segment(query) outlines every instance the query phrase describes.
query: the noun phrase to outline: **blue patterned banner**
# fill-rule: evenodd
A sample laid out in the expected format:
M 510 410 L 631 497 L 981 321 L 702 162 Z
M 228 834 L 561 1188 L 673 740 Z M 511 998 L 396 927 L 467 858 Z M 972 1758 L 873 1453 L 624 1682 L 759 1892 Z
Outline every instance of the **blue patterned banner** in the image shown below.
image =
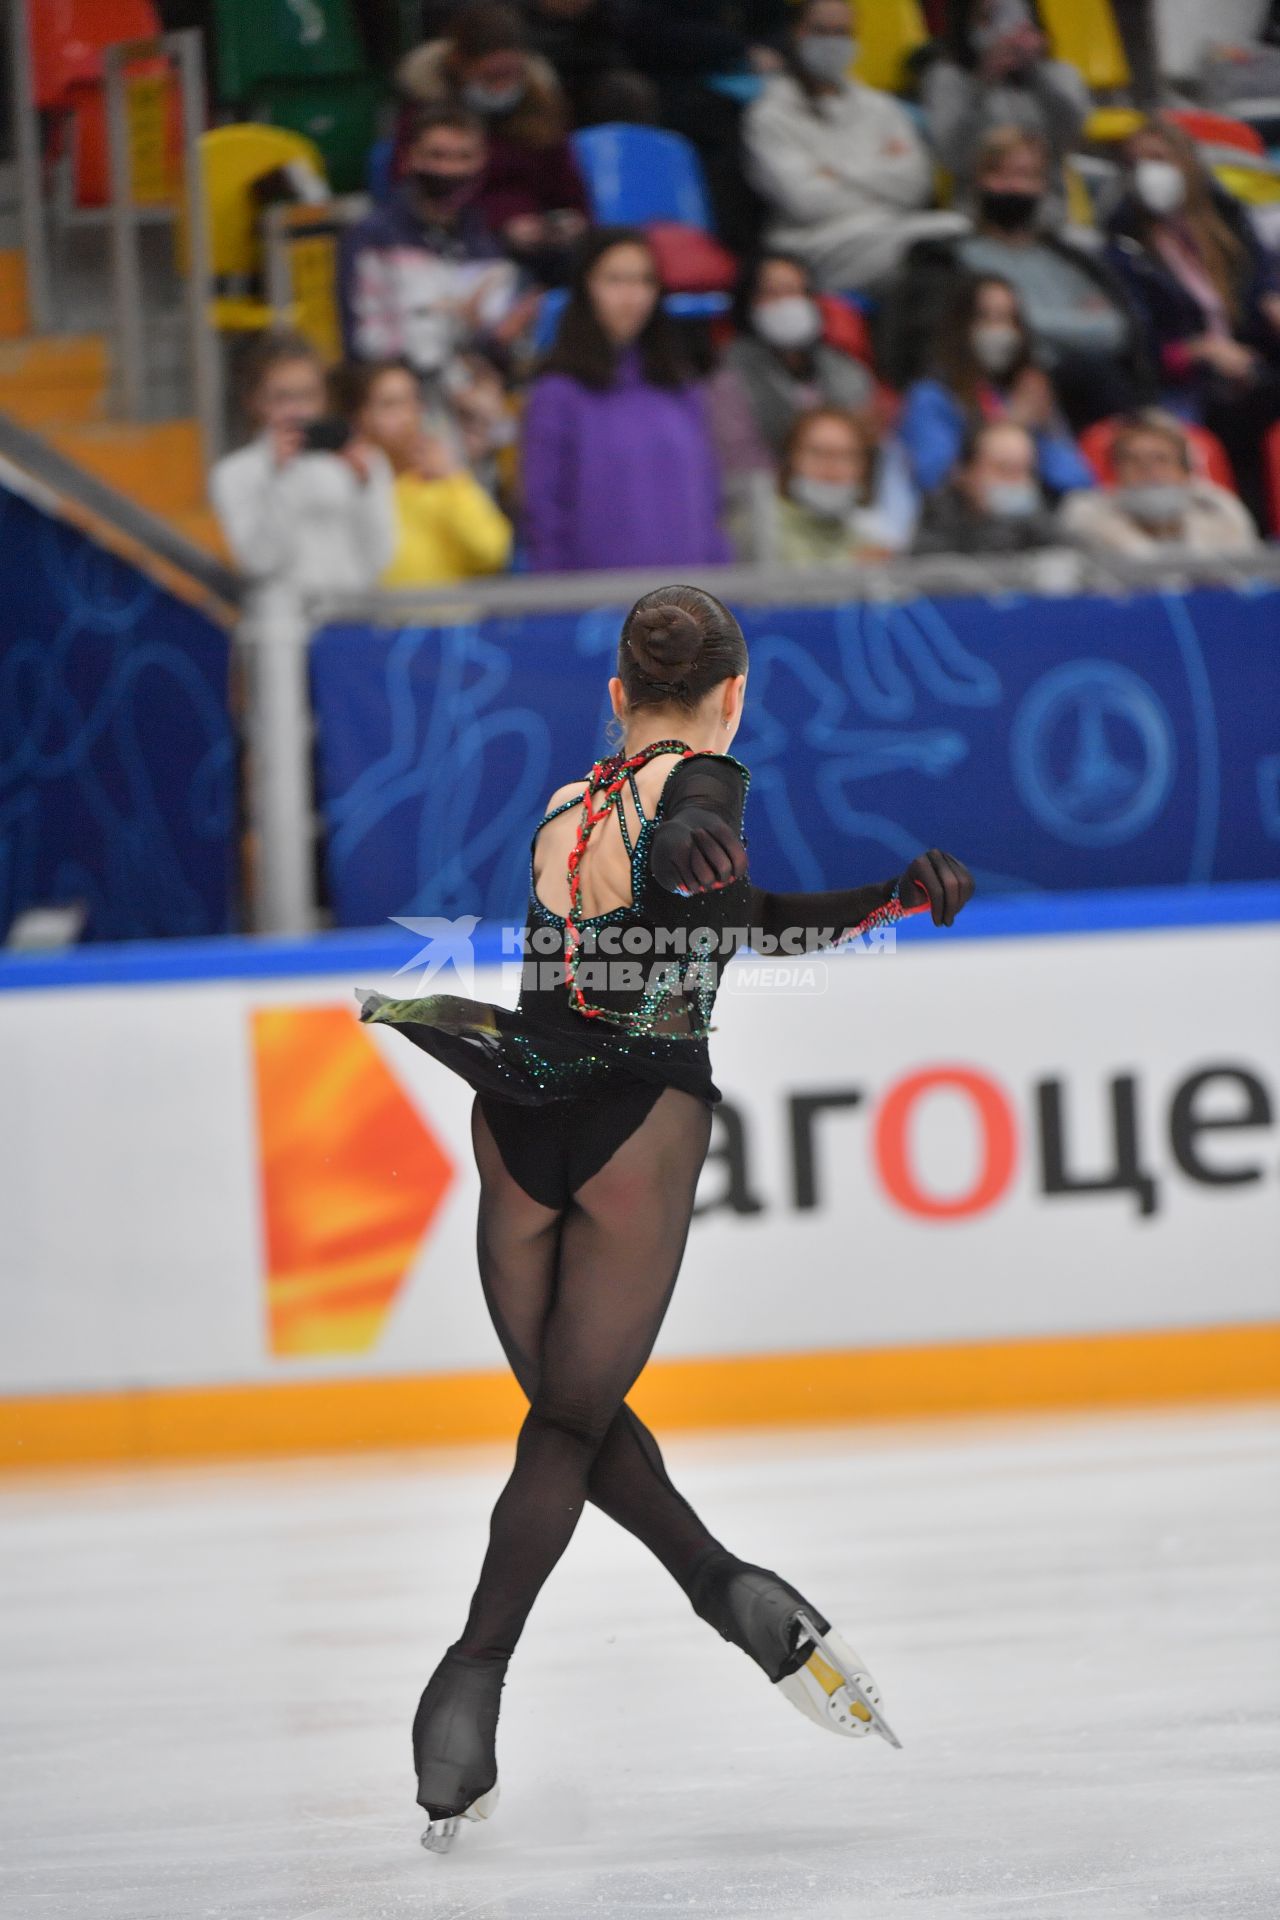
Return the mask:
M 229 637 L 207 618 L 71 527 L 0 488 L 0 938 L 25 907 L 85 900 L 90 911 L 84 938 L 100 940 L 226 932 L 234 926 L 235 742 L 228 701 Z
M 800 609 L 739 608 L 751 651 L 747 710 L 732 749 L 753 771 L 747 816 L 753 878 L 766 887 L 821 888 L 889 876 L 925 845 L 941 845 L 966 860 L 984 894 L 1258 879 L 1280 874 L 1280 591 L 1262 587 L 1114 597 L 963 599 Z M 532 615 L 443 628 L 331 626 L 313 642 L 312 677 L 331 901 L 339 924 L 370 927 L 392 914 L 521 918 L 527 894 L 529 834 L 554 788 L 585 773 L 604 742 L 621 609 L 581 615 Z

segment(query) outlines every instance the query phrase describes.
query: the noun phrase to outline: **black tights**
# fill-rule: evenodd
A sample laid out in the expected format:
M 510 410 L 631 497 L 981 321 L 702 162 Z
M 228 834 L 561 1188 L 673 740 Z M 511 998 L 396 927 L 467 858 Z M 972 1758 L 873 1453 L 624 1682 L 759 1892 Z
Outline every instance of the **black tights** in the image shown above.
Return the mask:
M 472 1112 L 473 1141 L 481 1182 L 477 1254 L 485 1299 L 508 1360 L 530 1404 L 518 1438 L 514 1468 L 492 1512 L 489 1544 L 458 1650 L 475 1657 L 510 1656 L 539 1591 L 567 1546 L 587 1498 L 648 1546 L 688 1592 L 695 1564 L 720 1545 L 668 1479 L 657 1442 L 624 1401 L 653 1348 L 672 1295 L 689 1230 L 697 1182 L 710 1140 L 711 1112 L 706 1103 L 674 1087 L 664 1087 L 642 1120 L 600 1168 L 579 1184 L 566 1206 L 550 1207 L 531 1197 L 509 1170 L 478 1098 Z M 537 1128 L 539 1114 L 529 1111 L 526 1123 Z

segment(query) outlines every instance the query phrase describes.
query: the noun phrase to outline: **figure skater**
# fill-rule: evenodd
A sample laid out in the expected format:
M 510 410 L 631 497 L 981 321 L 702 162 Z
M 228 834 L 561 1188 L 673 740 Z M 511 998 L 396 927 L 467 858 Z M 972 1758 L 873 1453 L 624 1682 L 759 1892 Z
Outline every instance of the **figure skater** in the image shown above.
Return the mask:
M 465 1625 L 424 1688 L 411 1729 L 418 1802 L 430 1815 L 423 1845 L 446 1851 L 463 1819 L 487 1818 L 497 1802 L 496 1726 L 507 1667 L 536 1596 L 567 1546 L 588 1498 L 646 1545 L 680 1585 L 697 1615 L 749 1655 L 789 1700 L 827 1729 L 850 1736 L 876 1731 L 896 1746 L 873 1676 L 820 1610 L 772 1570 L 741 1560 L 714 1536 L 669 1479 L 657 1441 L 625 1401 L 653 1348 L 673 1293 L 720 1092 L 712 1082 L 706 1034 L 721 972 L 738 946 L 806 953 L 918 911 L 949 927 L 974 890 L 968 869 L 937 848 L 918 855 L 899 877 L 848 889 L 792 894 L 762 891 L 750 881 L 742 821 L 750 771 L 727 751 L 740 724 L 747 676 L 746 641 L 734 616 L 708 592 L 680 584 L 646 593 L 626 616 L 609 693 L 623 745 L 554 795 L 530 842 L 530 891 L 520 998 L 514 1010 L 443 994 L 401 1001 L 358 988 L 362 1019 L 394 1027 L 472 1084 L 472 1137 L 481 1184 L 477 1243 L 482 1292 L 504 1351 L 528 1402 L 511 1473 L 492 1511 L 489 1540 Z

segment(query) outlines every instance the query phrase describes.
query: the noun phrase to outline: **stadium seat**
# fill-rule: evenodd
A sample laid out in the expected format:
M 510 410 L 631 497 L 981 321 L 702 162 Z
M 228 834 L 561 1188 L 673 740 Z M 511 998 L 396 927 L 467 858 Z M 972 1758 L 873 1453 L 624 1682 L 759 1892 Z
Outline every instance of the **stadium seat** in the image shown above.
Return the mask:
M 1266 433 L 1263 443 L 1265 477 L 1269 510 L 1270 532 L 1273 537 L 1280 538 L 1280 422 L 1276 422 Z
M 1194 466 L 1201 475 L 1234 492 L 1236 488 L 1234 472 L 1225 448 L 1216 435 L 1199 425 L 1182 420 L 1181 425 L 1191 448 Z M 1117 416 L 1094 423 L 1079 435 L 1080 450 L 1102 486 L 1112 485 L 1114 478 L 1111 451 L 1120 422 Z
M 103 51 L 113 43 L 154 39 L 163 29 L 153 0 L 43 0 L 29 9 L 35 104 L 51 118 L 49 155 L 68 154 L 71 168 L 70 203 L 78 209 L 101 209 L 110 201 L 110 173 L 103 78 Z M 166 106 L 168 155 L 171 172 L 176 173 L 181 142 L 180 107 L 166 62 L 158 61 L 136 68 L 139 75 L 165 77 L 169 98 Z
M 364 188 L 376 205 L 384 204 L 392 198 L 395 185 L 395 140 L 389 137 L 372 142 L 366 158 Z
M 338 194 L 364 191 L 384 86 L 378 75 L 355 72 L 337 79 L 313 81 L 278 80 L 256 88 L 252 103 L 253 120 L 304 135 L 321 150 L 332 190 Z
M 215 0 L 216 58 L 216 93 L 223 105 L 249 109 L 259 89 L 271 83 L 341 79 L 367 71 L 365 54 L 349 0 L 306 0 L 306 4 L 263 4 L 261 0 Z
M 201 136 L 200 144 L 205 190 L 212 273 L 215 280 L 251 280 L 262 273 L 262 252 L 253 187 L 256 182 L 292 162 L 303 161 L 323 180 L 326 176 L 323 157 L 314 143 L 298 134 L 274 127 L 246 123 L 214 129 Z M 219 298 L 213 302 L 213 320 L 220 331 L 235 332 L 257 331 L 272 324 L 277 317 L 266 302 L 250 297 Z
M 866 85 L 883 91 L 898 92 L 903 88 L 907 58 L 930 37 L 919 0 L 874 0 L 874 4 L 855 5 L 856 33 L 860 49 L 853 75 Z
M 1199 109 L 1165 109 L 1163 117 L 1179 126 L 1192 139 L 1201 144 L 1239 149 L 1262 157 L 1266 151 L 1262 137 L 1253 127 L 1242 121 L 1226 115 Z
M 1039 13 L 1054 57 L 1075 67 L 1094 93 L 1107 93 L 1127 88 L 1132 80 L 1129 66 L 1110 0 L 1039 0 Z
M 593 220 L 598 224 L 642 226 L 652 222 L 678 223 L 710 233 L 714 230 L 710 204 L 696 150 L 681 135 L 664 129 L 626 123 L 609 123 L 580 130 L 572 135 L 572 146 L 586 185 Z

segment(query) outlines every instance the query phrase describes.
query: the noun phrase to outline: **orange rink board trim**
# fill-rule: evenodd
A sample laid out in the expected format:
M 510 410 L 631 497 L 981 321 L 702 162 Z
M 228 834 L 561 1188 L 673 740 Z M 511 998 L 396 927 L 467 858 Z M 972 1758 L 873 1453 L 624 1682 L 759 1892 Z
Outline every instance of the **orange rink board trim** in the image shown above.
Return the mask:
M 660 1433 L 683 1429 L 826 1423 L 975 1412 L 1115 1407 L 1280 1396 L 1280 1327 L 1280 1322 L 943 1345 L 654 1361 L 628 1399 Z M 17 1397 L 0 1400 L 0 1467 L 286 1454 L 470 1442 L 514 1437 L 526 1404 L 513 1379 L 503 1372 L 481 1372 Z

